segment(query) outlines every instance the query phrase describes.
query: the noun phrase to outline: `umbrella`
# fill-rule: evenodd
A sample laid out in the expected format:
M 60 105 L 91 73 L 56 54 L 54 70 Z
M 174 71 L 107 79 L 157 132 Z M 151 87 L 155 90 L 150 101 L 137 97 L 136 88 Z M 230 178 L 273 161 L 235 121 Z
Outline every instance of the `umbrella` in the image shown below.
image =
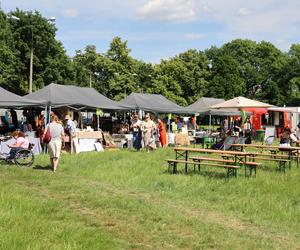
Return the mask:
M 272 107 L 274 106 L 266 103 L 264 103 L 259 101 L 253 100 L 243 97 L 239 96 L 241 97 L 237 97 L 215 105 L 214 105 L 210 107 L 215 109 L 224 108 L 265 108 Z

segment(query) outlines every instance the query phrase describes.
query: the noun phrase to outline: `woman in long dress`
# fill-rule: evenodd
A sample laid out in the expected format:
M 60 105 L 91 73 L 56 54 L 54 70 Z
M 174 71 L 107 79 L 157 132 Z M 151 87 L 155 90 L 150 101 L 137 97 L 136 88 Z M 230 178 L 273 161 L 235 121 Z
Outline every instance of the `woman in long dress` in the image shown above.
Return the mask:
M 166 128 L 164 122 L 160 119 L 158 117 L 157 122 L 158 120 L 158 125 L 159 139 L 162 147 L 165 147 L 167 144 L 167 139 Z
M 154 122 L 151 120 L 150 115 L 148 112 L 145 116 L 145 118 L 141 126 L 143 144 L 147 151 L 148 153 L 151 149 L 152 150 L 156 149 L 155 138 L 154 134 L 156 130 L 156 126 Z

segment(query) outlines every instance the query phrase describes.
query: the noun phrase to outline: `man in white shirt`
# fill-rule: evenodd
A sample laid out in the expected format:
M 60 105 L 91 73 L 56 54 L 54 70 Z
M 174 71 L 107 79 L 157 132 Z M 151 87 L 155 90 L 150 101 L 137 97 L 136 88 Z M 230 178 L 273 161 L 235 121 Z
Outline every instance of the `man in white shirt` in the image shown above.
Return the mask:
M 74 122 L 69 115 L 66 115 L 65 118 L 66 121 L 67 119 L 66 127 L 69 134 L 72 135 L 73 131 L 74 133 L 76 129 L 76 126 Z

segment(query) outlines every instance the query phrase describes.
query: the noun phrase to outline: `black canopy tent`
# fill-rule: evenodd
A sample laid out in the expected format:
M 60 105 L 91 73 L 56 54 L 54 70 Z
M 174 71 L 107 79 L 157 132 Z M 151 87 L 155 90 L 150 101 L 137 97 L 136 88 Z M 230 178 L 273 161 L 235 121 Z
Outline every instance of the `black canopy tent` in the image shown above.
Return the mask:
M 116 101 L 111 100 L 98 92 L 94 88 L 81 87 L 73 85 L 63 85 L 51 83 L 43 88 L 31 94 L 28 94 L 26 97 L 38 102 L 45 107 L 45 113 L 49 114 L 44 118 L 46 119 L 45 123 L 50 122 L 50 115 L 53 108 L 67 107 L 72 109 L 79 110 L 94 110 L 98 109 L 119 111 L 124 109 L 120 107 Z M 99 127 L 99 116 L 98 116 L 97 122 Z
M 140 110 L 148 112 L 160 113 L 189 114 L 194 113 L 185 108 L 180 106 L 173 102 L 169 100 L 165 97 L 159 94 L 149 94 L 135 93 L 131 93 L 131 94 L 119 102 L 119 105 L 129 110 Z
M 39 102 L 35 102 L 35 101 L 28 98 L 19 96 L 4 89 L 5 88 L 0 87 L 0 107 L 3 108 L 18 108 L 32 106 L 38 106 L 39 104 Z
M 92 88 L 73 86 L 75 85 L 63 85 L 51 83 L 51 84 L 46 86 L 42 89 L 38 90 L 35 92 L 26 96 L 26 97 L 38 102 L 42 105 L 47 105 L 53 108 L 61 107 L 66 106 L 75 109 L 94 109 L 98 108 L 108 110 L 123 110 L 123 108 L 119 106 L 117 102 L 113 101 L 96 91 L 96 90 Z

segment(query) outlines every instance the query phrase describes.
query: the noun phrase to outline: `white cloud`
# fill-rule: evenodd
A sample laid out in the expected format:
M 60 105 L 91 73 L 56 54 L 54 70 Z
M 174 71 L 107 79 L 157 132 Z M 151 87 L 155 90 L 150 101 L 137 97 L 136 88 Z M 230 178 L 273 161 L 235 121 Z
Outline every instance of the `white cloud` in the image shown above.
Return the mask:
M 62 14 L 63 16 L 68 17 L 74 18 L 78 16 L 79 14 L 79 12 L 75 9 L 67 9 L 63 11 Z
M 287 43 L 279 43 L 278 40 L 291 41 L 297 37 L 299 41 L 300 25 L 300 17 L 299 13 L 300 5 L 300 1 L 296 0 L 287 0 L 283 1 L 273 0 L 254 0 L 245 2 L 244 0 L 231 0 L 229 5 L 227 0 L 209 0 L 199 9 L 201 18 L 202 21 L 211 23 L 220 27 L 221 40 L 226 41 L 231 38 L 248 38 L 258 40 L 266 40 L 282 46 L 279 47 L 285 49 Z
M 246 16 L 252 13 L 250 9 L 246 8 L 239 8 L 237 12 L 238 14 L 238 15 L 242 16 Z
M 196 5 L 195 0 L 150 0 L 137 10 L 138 17 L 142 19 L 151 20 L 169 21 L 174 22 L 187 22 L 195 20 L 197 16 L 195 9 Z
M 205 35 L 200 33 L 186 33 L 188 34 L 184 34 L 184 36 L 183 36 L 185 40 L 199 40 L 205 38 Z
M 202 4 L 200 8 L 202 10 L 207 13 L 210 13 L 214 11 L 212 9 L 207 2 L 203 4 Z

